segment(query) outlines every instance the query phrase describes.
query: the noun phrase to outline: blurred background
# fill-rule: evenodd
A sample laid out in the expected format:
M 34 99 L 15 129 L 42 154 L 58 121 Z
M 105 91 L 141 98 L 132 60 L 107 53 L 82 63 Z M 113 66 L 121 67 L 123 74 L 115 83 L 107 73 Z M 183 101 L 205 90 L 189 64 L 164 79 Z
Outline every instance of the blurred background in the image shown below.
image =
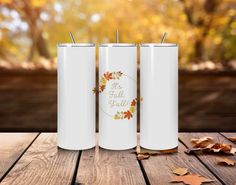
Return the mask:
M 179 43 L 179 123 L 180 131 L 236 131 L 236 4 L 235 0 L 124 0 L 0 0 L 0 131 L 56 131 L 57 97 L 57 73 L 56 44 L 63 42 L 70 42 L 68 32 L 73 32 L 77 42 L 93 42 L 97 44 L 105 42 L 115 42 L 115 30 L 119 29 L 121 42 L 141 43 L 146 42 L 159 42 L 164 32 L 168 32 L 166 42 Z

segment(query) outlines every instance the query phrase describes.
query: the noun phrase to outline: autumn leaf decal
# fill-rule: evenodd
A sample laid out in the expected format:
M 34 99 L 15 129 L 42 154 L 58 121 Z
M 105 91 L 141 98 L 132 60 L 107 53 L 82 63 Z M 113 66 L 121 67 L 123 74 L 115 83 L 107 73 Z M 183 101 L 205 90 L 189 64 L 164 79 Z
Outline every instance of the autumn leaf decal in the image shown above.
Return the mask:
M 137 104 L 137 102 L 140 102 L 144 99 L 140 98 L 141 99 L 136 98 L 132 100 L 130 104 L 130 106 L 128 110 L 123 112 L 120 112 L 116 111 L 118 112 L 114 115 L 114 119 L 118 120 L 121 119 L 128 119 L 128 120 L 132 118 L 134 113 L 136 109 L 135 108 Z
M 136 98 L 131 101 L 130 106 L 128 110 L 123 112 L 118 112 L 118 110 L 114 116 L 114 119 L 118 120 L 121 119 L 128 119 L 128 120 L 132 118 L 133 116 L 133 114 L 135 111 L 136 110 L 135 107 L 137 103 L 137 99 Z
M 97 88 L 95 87 L 93 91 L 95 93 L 102 93 L 105 89 L 108 81 L 113 80 L 120 79 L 120 77 L 124 74 L 120 71 L 116 72 L 105 72 L 102 76 L 99 82 L 99 88 Z
M 107 81 L 108 79 L 108 81 L 112 79 L 112 73 L 111 72 L 108 72 L 104 73 L 104 77 L 105 77 Z
M 131 102 L 131 106 L 135 106 L 136 105 L 136 101 L 134 100 Z
M 124 111 L 124 118 L 130 119 L 131 117 L 132 119 L 132 113 L 130 111 L 126 111 L 125 113 Z
M 94 90 L 92 90 L 95 95 L 98 91 L 98 88 L 96 87 L 94 88 L 92 89 Z
M 107 86 L 108 81 L 114 80 L 118 80 L 122 77 L 123 73 L 120 71 L 111 72 L 107 71 L 109 72 L 105 72 L 101 77 L 99 81 L 99 87 L 93 89 L 93 92 L 96 93 L 102 93 L 106 88 L 106 84 Z M 135 114 L 137 102 L 140 101 L 140 102 L 142 101 L 141 98 L 139 99 L 136 98 L 131 101 L 130 106 L 128 110 L 122 111 L 121 112 L 117 111 L 113 117 L 116 120 L 126 119 L 130 120 L 133 116 L 134 112 Z
M 103 91 L 104 91 L 105 87 L 105 85 L 100 85 L 99 87 L 100 91 L 98 92 Z

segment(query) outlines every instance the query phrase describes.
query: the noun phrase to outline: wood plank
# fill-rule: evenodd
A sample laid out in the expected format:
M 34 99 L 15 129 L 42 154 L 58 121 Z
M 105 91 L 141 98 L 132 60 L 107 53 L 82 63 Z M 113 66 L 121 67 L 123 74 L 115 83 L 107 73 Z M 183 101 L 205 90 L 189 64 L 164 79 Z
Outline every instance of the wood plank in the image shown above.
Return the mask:
M 131 153 L 131 150 L 117 151 L 105 150 L 97 146 L 95 149 L 91 149 L 86 151 L 83 151 L 81 157 L 77 174 L 76 179 L 77 184 L 110 185 L 114 184 L 117 185 L 121 185 L 125 184 L 127 185 L 131 184 L 140 185 L 146 184 L 144 178 L 137 160 L 135 155 Z
M 169 184 L 171 180 L 172 177 L 176 176 L 172 171 L 177 168 L 186 168 L 193 174 L 198 174 L 209 179 L 214 180 L 214 182 L 207 184 L 215 184 L 213 185 L 221 184 L 211 172 L 194 156 L 190 156 L 185 154 L 184 152 L 186 148 L 183 144 L 179 143 L 178 149 L 178 153 L 172 154 L 165 154 L 151 157 L 147 160 L 142 160 L 141 162 L 144 168 L 150 183 L 150 184 L 154 185 L 165 184 Z M 180 184 L 178 183 L 170 183 L 173 184 Z
M 226 157 L 236 161 L 236 156 L 234 155 L 235 156 L 224 154 L 219 154 L 196 152 L 195 154 L 211 171 L 213 173 L 217 176 L 226 184 L 235 184 L 236 182 L 236 166 L 225 166 L 217 164 L 217 157 Z M 234 144 L 221 135 L 217 133 L 180 133 L 179 136 L 180 140 L 185 143 L 188 147 L 191 147 L 192 146 L 191 141 L 190 143 L 191 138 L 198 138 L 206 136 L 209 136 L 214 138 L 216 142 L 225 143 L 227 143 L 233 145 L 233 147 L 236 147 Z
M 32 142 L 38 134 L 39 133 L 0 133 L 0 143 L 1 141 L 0 148 L 0 179 L 2 179 L 2 178 L 11 167 L 19 158 L 26 149 Z
M 20 185 L 31 184 L 38 185 L 42 185 L 46 184 L 55 185 L 63 184 L 64 185 L 72 183 L 73 175 L 75 170 L 79 152 L 77 151 L 68 151 L 61 149 L 57 148 L 56 139 L 56 133 L 44 133 L 39 136 L 31 146 L 14 167 L 9 173 L 3 180 L 1 185 L 15 184 Z
M 223 135 L 227 138 L 234 137 L 236 137 L 236 132 L 232 133 L 226 132 L 228 133 L 220 133 Z M 236 143 L 236 142 L 232 142 L 235 143 Z

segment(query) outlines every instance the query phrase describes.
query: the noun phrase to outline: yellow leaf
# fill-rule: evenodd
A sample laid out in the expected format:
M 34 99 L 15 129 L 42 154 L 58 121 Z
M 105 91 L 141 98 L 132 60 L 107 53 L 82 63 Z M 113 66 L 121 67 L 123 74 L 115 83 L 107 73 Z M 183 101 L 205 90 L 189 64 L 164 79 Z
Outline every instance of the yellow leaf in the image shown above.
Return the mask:
M 133 113 L 135 112 L 135 107 L 133 106 L 131 106 L 129 110 L 132 114 Z
M 101 84 L 105 85 L 107 81 L 104 76 L 103 78 L 102 76 L 101 80 Z
M 116 114 L 114 117 L 115 120 L 116 118 L 116 120 L 121 118 Z

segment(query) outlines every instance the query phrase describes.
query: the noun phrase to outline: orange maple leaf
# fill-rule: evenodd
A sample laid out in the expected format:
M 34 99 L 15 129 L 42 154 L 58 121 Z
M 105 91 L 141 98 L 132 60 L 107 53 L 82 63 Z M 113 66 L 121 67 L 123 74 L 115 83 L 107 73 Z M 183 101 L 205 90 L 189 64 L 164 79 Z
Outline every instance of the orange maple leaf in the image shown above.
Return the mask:
M 109 81 L 111 78 L 112 80 L 112 73 L 107 72 L 107 73 L 104 74 L 104 77 Z
M 104 91 L 105 87 L 105 85 L 100 85 L 100 91 Z
M 135 106 L 136 104 L 135 98 L 131 103 L 131 106 Z
M 131 117 L 132 119 L 132 113 L 130 111 L 126 111 L 125 113 L 124 111 L 124 118 L 130 119 Z

